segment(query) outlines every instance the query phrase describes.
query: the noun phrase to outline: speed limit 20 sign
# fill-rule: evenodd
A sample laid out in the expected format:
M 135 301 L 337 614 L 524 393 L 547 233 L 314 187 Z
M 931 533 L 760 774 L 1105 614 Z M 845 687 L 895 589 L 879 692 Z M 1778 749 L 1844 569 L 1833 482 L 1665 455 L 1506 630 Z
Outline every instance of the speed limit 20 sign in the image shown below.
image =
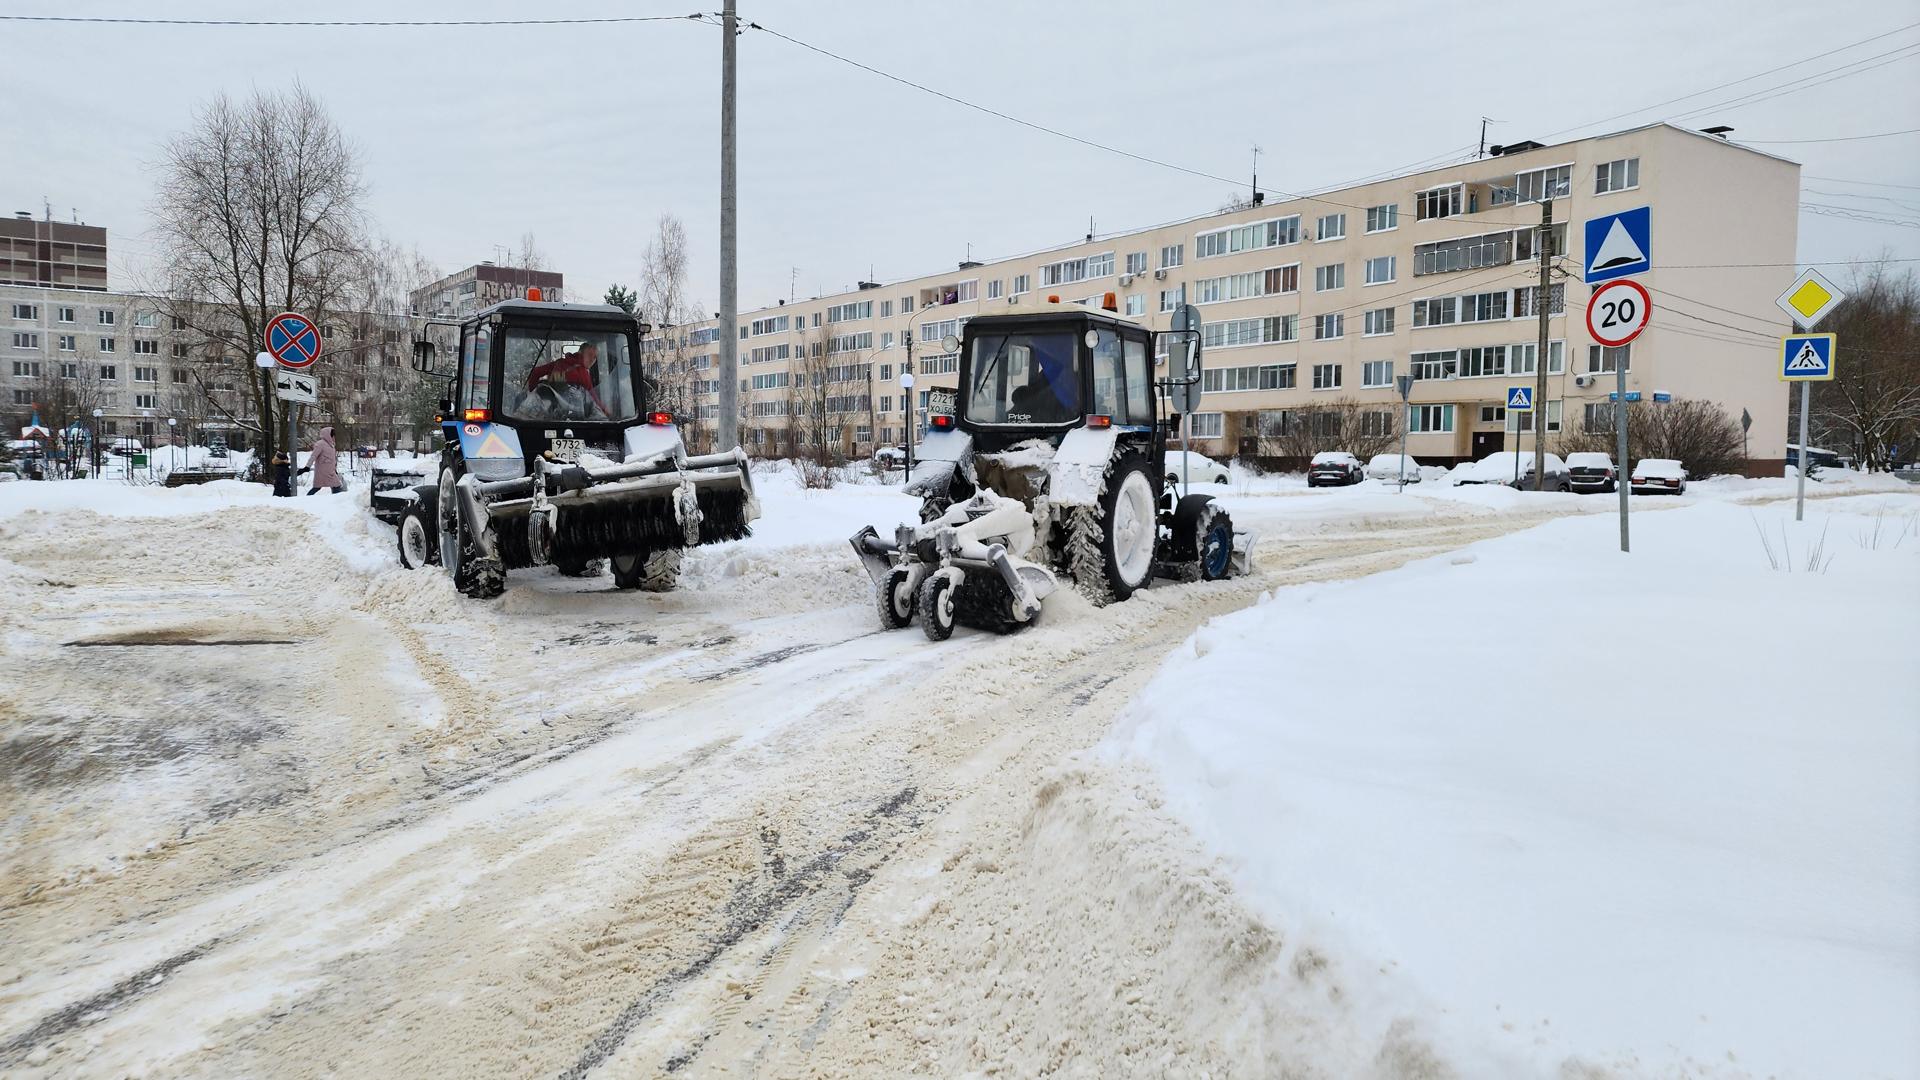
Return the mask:
M 1647 290 L 1635 281 L 1627 279 L 1616 279 L 1600 286 L 1592 293 L 1586 308 L 1586 320 L 1589 333 L 1593 340 L 1605 346 L 1619 346 L 1627 344 L 1644 330 L 1650 317 L 1651 301 Z

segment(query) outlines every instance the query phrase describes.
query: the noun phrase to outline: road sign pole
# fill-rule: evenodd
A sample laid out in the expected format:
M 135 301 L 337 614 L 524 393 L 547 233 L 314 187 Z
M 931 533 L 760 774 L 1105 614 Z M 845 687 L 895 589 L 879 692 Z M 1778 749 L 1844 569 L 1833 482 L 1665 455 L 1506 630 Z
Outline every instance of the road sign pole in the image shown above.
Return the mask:
M 1619 504 L 1620 534 L 1620 544 L 1622 553 L 1629 552 L 1629 502 L 1628 437 L 1626 385 L 1626 365 L 1622 362 L 1616 362 L 1617 395 L 1615 415 L 1617 445 L 1616 482 Z
M 1410 408 L 1409 397 L 1412 379 L 1410 374 L 1400 376 L 1396 383 L 1403 402 L 1402 419 L 1402 442 L 1400 459 L 1398 464 L 1400 493 L 1404 493 L 1406 480 L 1408 435 L 1410 430 Z
M 1531 414 L 1535 445 L 1535 474 L 1537 491 L 1544 491 L 1544 439 L 1546 418 L 1543 414 L 1548 410 L 1546 373 L 1548 368 L 1550 268 L 1549 250 L 1551 246 L 1553 221 L 1551 198 L 1542 198 L 1542 222 L 1536 245 L 1539 267 L 1539 284 L 1535 300 L 1538 313 L 1538 340 L 1537 344 L 1535 408 Z
M 1809 448 L 1810 383 L 1803 380 L 1800 385 L 1799 447 L 1797 460 L 1796 499 L 1796 521 L 1802 521 L 1804 516 L 1804 500 L 1805 480 L 1810 459 Z

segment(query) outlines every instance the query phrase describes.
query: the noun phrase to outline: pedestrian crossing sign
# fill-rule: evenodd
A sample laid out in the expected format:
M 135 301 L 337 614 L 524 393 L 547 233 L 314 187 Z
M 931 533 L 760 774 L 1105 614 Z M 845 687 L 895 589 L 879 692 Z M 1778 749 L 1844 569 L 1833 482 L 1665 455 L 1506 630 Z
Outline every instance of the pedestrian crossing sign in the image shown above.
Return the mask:
M 1533 410 L 1532 399 L 1532 388 L 1523 386 L 1511 387 L 1508 393 L 1506 406 L 1507 410 L 1515 412 L 1529 412 Z
M 1781 379 L 1785 381 L 1824 381 L 1833 379 L 1836 348 L 1836 335 L 1828 333 L 1791 335 L 1783 338 Z

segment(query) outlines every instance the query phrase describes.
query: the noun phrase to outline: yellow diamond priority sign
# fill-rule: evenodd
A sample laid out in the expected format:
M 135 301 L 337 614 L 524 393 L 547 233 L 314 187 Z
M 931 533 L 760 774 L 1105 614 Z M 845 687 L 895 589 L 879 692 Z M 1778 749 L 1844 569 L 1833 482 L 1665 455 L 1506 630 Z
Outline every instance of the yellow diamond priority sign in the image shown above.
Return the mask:
M 1776 302 L 1802 330 L 1810 330 L 1847 297 L 1843 291 L 1815 269 L 1810 268 L 1804 272 L 1777 298 Z

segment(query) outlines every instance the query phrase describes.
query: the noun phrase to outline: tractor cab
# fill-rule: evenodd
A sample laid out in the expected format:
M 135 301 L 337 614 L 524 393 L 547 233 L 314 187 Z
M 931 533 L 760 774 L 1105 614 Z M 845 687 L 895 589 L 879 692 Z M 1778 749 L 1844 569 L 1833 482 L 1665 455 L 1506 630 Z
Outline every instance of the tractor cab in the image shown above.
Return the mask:
M 744 451 L 688 456 L 672 414 L 649 409 L 647 386 L 636 363 L 647 324 L 615 306 L 542 302 L 532 290 L 528 299 L 503 301 L 458 321 L 427 320 L 458 329 L 451 365 L 436 365 L 434 341 L 415 342 L 415 368 L 450 382 L 442 404 L 443 447 L 437 482 L 423 504 L 422 534 L 437 534 L 438 560 L 463 592 L 481 598 L 499 594 L 508 568 L 551 565 L 572 576 L 597 573 L 602 562 L 611 563 L 616 585 L 626 588 L 671 586 L 682 548 L 745 537 L 757 511 Z
M 1031 314 L 980 317 L 967 322 L 960 346 L 959 380 L 954 422 L 972 436 L 976 451 L 993 452 L 1037 438 L 1058 445 L 1068 432 L 1082 428 L 1109 428 L 1153 438 L 1158 428 L 1155 405 L 1152 331 L 1109 312 L 1066 306 Z

